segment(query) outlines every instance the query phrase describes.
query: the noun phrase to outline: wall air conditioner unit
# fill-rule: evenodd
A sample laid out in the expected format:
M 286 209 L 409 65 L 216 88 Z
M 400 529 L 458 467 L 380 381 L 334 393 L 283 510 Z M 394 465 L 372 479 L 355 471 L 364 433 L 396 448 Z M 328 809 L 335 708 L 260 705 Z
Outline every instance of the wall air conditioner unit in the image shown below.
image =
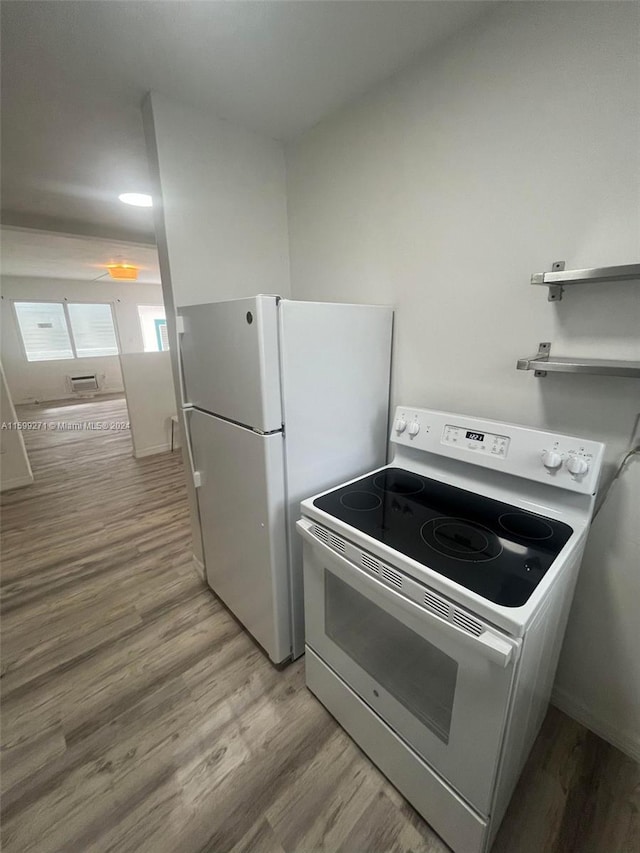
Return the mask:
M 96 374 L 91 374 L 87 375 L 69 376 L 70 386 L 72 391 L 78 393 L 94 392 L 98 390 L 98 380 Z

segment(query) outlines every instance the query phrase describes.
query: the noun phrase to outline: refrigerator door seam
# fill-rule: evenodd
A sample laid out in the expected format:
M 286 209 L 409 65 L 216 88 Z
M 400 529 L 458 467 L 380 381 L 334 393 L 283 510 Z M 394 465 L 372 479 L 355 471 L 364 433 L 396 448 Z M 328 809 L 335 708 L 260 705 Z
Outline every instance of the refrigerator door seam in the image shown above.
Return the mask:
M 300 655 L 300 646 L 304 641 L 304 635 L 301 639 L 297 637 L 295 614 L 296 614 L 296 604 L 294 598 L 294 580 L 293 575 L 295 568 L 293 560 L 291 539 L 292 523 L 289 493 L 289 480 L 286 421 L 286 401 L 284 377 L 283 349 L 285 332 L 283 310 L 284 304 L 288 301 L 279 296 L 276 298 L 277 318 L 278 365 L 280 380 L 280 397 L 282 417 L 283 451 L 284 514 L 285 534 L 286 558 L 288 584 L 290 652 L 292 660 Z

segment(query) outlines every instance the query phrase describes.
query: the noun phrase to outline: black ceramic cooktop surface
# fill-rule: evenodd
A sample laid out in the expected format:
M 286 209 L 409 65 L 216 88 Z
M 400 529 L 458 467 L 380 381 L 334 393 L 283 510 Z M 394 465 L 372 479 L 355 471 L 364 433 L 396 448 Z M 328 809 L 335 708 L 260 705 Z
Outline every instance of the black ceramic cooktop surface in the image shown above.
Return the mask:
M 572 533 L 572 528 L 561 522 L 397 468 L 388 468 L 314 500 L 314 505 L 320 509 L 495 603 L 516 608 L 526 602 Z

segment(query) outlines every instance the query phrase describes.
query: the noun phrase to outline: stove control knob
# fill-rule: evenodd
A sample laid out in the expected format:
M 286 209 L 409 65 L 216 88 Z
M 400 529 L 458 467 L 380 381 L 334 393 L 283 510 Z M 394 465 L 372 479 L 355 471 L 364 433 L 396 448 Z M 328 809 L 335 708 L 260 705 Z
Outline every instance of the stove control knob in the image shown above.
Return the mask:
M 406 421 L 403 419 L 399 418 L 398 420 L 397 418 L 395 425 L 395 429 L 398 434 L 400 434 L 405 430 L 406 426 Z
M 587 460 L 580 456 L 571 456 L 567 461 L 566 466 L 570 473 L 574 475 L 581 475 L 587 472 L 589 468 L 589 464 Z
M 545 451 L 542 455 L 542 461 L 544 465 L 547 469 L 552 470 L 559 468 L 562 464 L 562 456 L 558 452 L 554 451 Z
M 419 433 L 420 429 L 420 425 L 418 421 L 413 421 L 409 426 L 408 431 L 411 436 L 415 436 Z

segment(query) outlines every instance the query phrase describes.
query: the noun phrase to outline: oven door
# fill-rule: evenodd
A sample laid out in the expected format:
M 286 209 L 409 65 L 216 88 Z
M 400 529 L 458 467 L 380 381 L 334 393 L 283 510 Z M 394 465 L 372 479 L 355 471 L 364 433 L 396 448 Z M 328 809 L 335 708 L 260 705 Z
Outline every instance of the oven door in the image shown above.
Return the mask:
M 313 536 L 311 523 L 303 518 L 297 525 L 304 540 L 304 568 L 306 642 L 345 683 L 481 814 L 488 816 L 520 643 L 487 626 L 477 637 L 424 608 L 344 557 Z

